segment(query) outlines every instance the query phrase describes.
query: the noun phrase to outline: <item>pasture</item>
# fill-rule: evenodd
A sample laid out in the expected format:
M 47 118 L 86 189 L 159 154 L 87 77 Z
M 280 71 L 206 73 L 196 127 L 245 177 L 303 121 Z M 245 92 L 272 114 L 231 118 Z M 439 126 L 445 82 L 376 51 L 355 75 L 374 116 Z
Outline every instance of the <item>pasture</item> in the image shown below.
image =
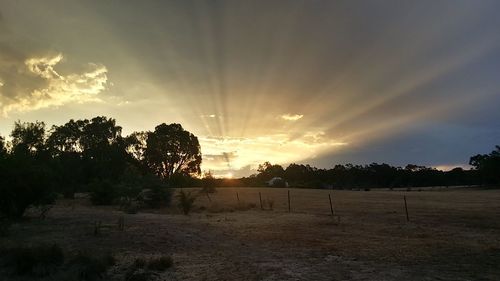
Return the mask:
M 2 246 L 31 243 L 57 243 L 67 251 L 113 252 L 118 262 L 108 271 L 109 280 L 124 280 L 124 273 L 137 257 L 171 255 L 175 266 L 164 272 L 155 274 L 151 280 L 498 280 L 500 276 L 500 190 L 441 189 L 421 191 L 353 191 L 263 188 L 218 188 L 215 194 L 198 194 L 194 211 L 186 217 L 177 209 L 175 196 L 170 207 L 157 210 L 143 210 L 136 214 L 125 214 L 116 207 L 91 206 L 87 199 L 59 200 L 45 220 L 33 219 L 13 225 L 9 237 L 0 239 Z M 98 235 L 94 233 L 96 220 L 102 222 Z M 403 195 L 407 200 L 409 222 L 406 217 Z M 334 216 L 331 215 L 328 194 L 331 195 Z M 290 213 L 288 209 L 288 191 L 290 191 Z M 199 189 L 185 189 L 197 194 Z M 259 192 L 264 206 L 261 210 Z M 117 226 L 121 219 L 123 230 Z

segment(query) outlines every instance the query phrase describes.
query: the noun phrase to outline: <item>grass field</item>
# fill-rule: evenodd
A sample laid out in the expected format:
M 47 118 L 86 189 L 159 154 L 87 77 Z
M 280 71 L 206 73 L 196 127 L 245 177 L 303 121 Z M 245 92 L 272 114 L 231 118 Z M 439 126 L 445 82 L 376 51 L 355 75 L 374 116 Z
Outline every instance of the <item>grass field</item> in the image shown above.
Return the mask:
M 210 202 L 206 194 L 200 194 L 196 202 L 196 210 L 188 216 L 182 215 L 175 207 L 140 212 L 132 215 L 124 214 L 115 207 L 93 207 L 84 199 L 70 201 L 61 200 L 44 221 L 35 219 L 13 225 L 10 236 L 1 240 L 3 245 L 34 243 L 58 243 L 67 251 L 89 250 L 114 252 L 118 262 L 109 272 L 108 280 L 124 280 L 123 272 L 129 267 L 135 258 L 167 254 L 173 256 L 174 264 L 172 269 L 155 275 L 152 280 L 500 280 L 500 190 L 469 190 L 463 189 L 404 192 L 400 191 L 344 191 L 296 189 L 244 188 L 219 188 L 217 194 L 210 194 Z M 272 210 L 260 208 L 259 191 L 264 202 L 274 201 Z M 102 221 L 103 226 L 100 235 L 91 234 L 96 220 Z M 403 198 L 406 195 L 410 221 L 407 223 Z M 123 215 L 125 228 L 122 232 L 118 229 L 117 222 Z M 331 194 L 335 216 L 331 216 L 328 194 Z M 291 213 L 288 212 L 288 189 L 290 193 Z M 199 190 L 188 189 L 195 194 Z

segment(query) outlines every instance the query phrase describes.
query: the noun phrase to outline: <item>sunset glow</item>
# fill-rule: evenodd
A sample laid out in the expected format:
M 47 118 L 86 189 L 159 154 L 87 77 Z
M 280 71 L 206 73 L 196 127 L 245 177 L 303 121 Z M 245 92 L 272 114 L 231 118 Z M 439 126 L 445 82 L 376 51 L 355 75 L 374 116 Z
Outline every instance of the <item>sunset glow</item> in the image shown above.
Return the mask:
M 336 163 L 388 162 L 395 165 L 403 165 L 411 161 L 431 166 L 466 165 L 468 156 L 477 151 L 488 150 L 500 136 L 500 128 L 489 120 L 499 120 L 496 106 L 500 103 L 498 72 L 500 49 L 499 21 L 495 13 L 499 3 L 487 2 L 482 6 L 460 1 L 451 6 L 444 3 L 433 3 L 433 10 L 419 2 L 402 5 L 324 1 L 288 1 L 287 6 L 277 1 L 160 2 L 70 1 L 71 5 L 59 5 L 57 1 L 0 1 L 0 135 L 7 136 L 15 120 L 31 121 L 42 120 L 50 124 L 62 124 L 72 118 L 88 118 L 100 115 L 116 118 L 125 135 L 134 131 L 151 130 L 159 123 L 178 123 L 199 137 L 203 156 L 202 170 L 211 170 L 217 175 L 229 177 L 249 176 L 264 161 L 286 165 L 293 162 L 310 163 L 319 167 L 330 167 Z M 474 32 L 463 32 L 478 27 Z

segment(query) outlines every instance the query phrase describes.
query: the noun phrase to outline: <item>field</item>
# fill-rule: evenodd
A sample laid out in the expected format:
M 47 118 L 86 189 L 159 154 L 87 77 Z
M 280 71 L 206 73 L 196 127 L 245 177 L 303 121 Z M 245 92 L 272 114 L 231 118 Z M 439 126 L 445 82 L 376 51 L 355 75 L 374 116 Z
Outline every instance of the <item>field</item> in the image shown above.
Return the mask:
M 149 257 L 159 255 L 172 255 L 174 262 L 173 268 L 155 275 L 155 280 L 500 280 L 500 190 L 487 190 L 445 189 L 407 192 L 399 191 L 354 191 L 253 188 L 221 188 L 209 197 L 200 193 L 196 202 L 196 210 L 186 217 L 175 208 L 175 198 L 171 208 L 141 211 L 137 214 L 125 214 L 116 207 L 92 207 L 87 199 L 61 200 L 50 212 L 45 220 L 33 219 L 13 225 L 10 236 L 1 240 L 3 245 L 38 243 L 58 243 L 67 251 L 89 250 L 95 252 L 104 251 L 113 252 L 118 263 L 109 270 L 109 280 L 124 280 L 124 273 L 136 257 Z M 99 235 L 93 235 L 95 221 L 102 221 L 102 228 Z M 403 198 L 404 194 L 407 199 L 409 218 L 407 222 Z M 117 221 L 124 216 L 124 230 L 118 230 Z M 335 216 L 331 215 L 328 194 L 331 195 Z M 290 212 L 288 212 L 287 190 L 290 190 Z M 263 211 L 260 206 L 259 191 L 265 206 Z M 272 200 L 272 210 L 268 206 Z

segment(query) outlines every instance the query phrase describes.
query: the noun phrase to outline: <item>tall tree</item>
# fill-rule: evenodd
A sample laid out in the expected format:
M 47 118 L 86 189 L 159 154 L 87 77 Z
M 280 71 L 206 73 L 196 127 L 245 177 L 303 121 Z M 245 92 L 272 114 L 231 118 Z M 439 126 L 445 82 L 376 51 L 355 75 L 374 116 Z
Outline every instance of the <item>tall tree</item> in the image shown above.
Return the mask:
M 25 153 L 34 155 L 38 154 L 45 149 L 45 123 L 37 121 L 35 122 L 25 122 L 15 121 L 14 128 L 11 133 L 12 141 L 12 148 L 15 153 Z
M 165 179 L 171 179 L 173 175 L 182 174 L 201 174 L 200 165 L 202 160 L 200 144 L 197 137 L 191 133 L 183 129 L 180 124 L 172 124 L 168 125 L 164 123 L 157 126 L 153 132 L 149 132 L 147 136 L 147 145 L 144 154 L 144 159 L 148 167 L 157 175 Z

